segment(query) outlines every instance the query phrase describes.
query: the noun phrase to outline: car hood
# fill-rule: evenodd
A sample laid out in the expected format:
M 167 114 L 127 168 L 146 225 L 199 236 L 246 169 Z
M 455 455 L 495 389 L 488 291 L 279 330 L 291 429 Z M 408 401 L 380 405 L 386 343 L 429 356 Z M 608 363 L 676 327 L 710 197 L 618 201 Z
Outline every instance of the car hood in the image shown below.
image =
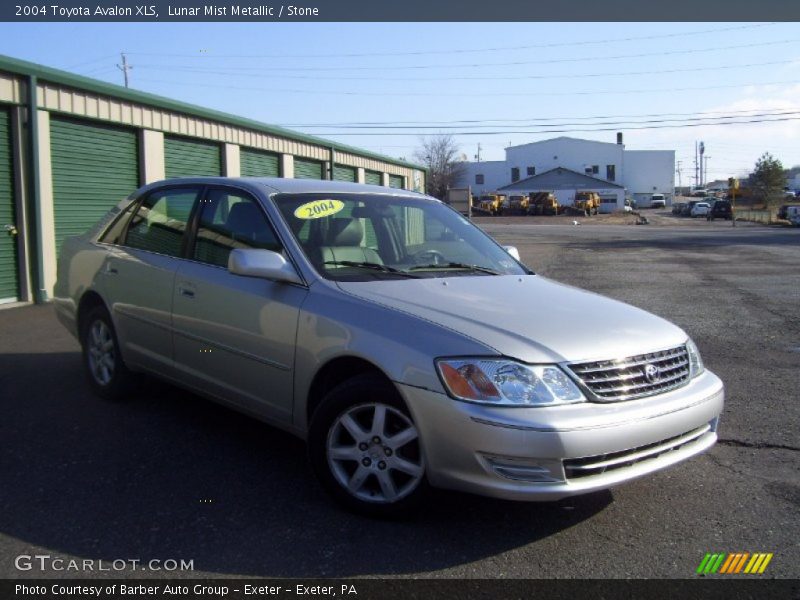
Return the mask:
M 338 282 L 339 288 L 348 294 L 404 312 L 458 332 L 489 347 L 497 353 L 527 362 L 566 362 L 624 357 L 677 346 L 685 342 L 688 337 L 680 328 L 661 318 L 627 304 L 535 275 L 477 276 L 431 278 L 361 282 Z

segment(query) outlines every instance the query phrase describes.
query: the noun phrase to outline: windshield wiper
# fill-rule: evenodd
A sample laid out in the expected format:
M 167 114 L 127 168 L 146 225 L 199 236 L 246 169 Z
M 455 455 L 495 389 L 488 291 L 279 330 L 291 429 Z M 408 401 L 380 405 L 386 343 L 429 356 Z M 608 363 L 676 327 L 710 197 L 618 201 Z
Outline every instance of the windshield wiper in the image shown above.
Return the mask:
M 421 265 L 413 266 L 407 271 L 422 270 L 449 269 L 469 270 L 494 275 L 500 275 L 499 272 L 490 268 L 481 266 L 455 262 L 448 262 L 448 263 Z
M 350 267 L 367 269 L 394 274 L 410 278 L 419 278 L 418 276 L 380 263 L 368 262 L 346 261 L 348 260 L 340 261 L 332 260 L 330 261 L 326 261 L 322 264 L 327 264 Z

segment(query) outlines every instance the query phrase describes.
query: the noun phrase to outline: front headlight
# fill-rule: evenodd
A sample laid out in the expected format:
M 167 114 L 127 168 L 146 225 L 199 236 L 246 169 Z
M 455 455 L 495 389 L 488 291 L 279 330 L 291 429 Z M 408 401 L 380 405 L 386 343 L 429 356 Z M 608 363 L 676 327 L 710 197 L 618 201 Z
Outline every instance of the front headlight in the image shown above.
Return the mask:
M 704 366 L 698 349 L 695 343 L 690 339 L 686 342 L 686 347 L 689 359 L 690 374 L 690 378 L 693 378 L 701 374 L 704 370 Z
M 436 366 L 447 389 L 453 396 L 461 400 L 503 406 L 548 406 L 584 402 L 585 398 L 574 382 L 559 368 L 553 365 L 527 365 L 506 359 L 460 358 L 458 359 L 437 359 Z

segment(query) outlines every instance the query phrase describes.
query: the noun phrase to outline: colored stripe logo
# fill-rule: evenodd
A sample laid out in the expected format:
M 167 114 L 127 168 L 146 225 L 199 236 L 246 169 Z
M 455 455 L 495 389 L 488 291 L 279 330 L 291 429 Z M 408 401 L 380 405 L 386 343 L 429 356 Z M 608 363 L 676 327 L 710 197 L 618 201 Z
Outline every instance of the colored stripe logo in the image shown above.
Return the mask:
M 706 553 L 695 573 L 702 575 L 711 574 L 763 574 L 773 557 L 773 553 L 755 553 L 742 552 L 738 553 Z

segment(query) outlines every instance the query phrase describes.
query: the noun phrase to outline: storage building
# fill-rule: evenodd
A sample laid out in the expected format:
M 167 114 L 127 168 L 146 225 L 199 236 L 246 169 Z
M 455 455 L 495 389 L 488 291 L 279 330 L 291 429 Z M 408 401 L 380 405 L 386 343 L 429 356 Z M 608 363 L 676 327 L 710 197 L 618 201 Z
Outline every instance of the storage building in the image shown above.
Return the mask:
M 0 56 L 0 257 L 0 303 L 49 300 L 55 280 L 57 255 L 64 238 L 87 230 L 111 207 L 142 184 L 173 177 L 205 175 L 286 177 L 341 180 L 423 191 L 425 172 L 423 167 L 291 130 L 133 90 L 24 61 Z

